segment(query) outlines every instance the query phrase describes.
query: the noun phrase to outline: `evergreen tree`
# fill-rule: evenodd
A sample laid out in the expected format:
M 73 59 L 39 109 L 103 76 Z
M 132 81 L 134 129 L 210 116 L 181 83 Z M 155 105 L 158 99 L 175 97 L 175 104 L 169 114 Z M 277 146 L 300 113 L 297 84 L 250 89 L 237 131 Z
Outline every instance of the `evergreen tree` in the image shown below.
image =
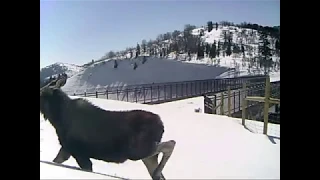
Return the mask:
M 219 40 L 218 43 L 216 52 L 216 56 L 219 57 L 220 55 L 221 48 L 221 44 Z
M 204 49 L 201 43 L 198 43 L 197 59 L 205 58 L 204 57 Z
M 230 39 L 229 39 L 227 44 L 226 55 L 229 56 L 232 54 L 231 48 L 231 44 L 232 44 Z
M 206 54 L 209 55 L 210 53 L 211 48 L 209 44 L 207 42 L 206 46 L 205 50 L 206 48 Z
M 272 66 L 272 60 L 271 56 L 272 56 L 271 52 L 270 43 L 268 40 L 268 36 L 266 32 L 264 31 L 260 31 L 259 34 L 260 34 L 258 50 L 259 52 L 259 64 L 261 68 L 264 68 L 264 72 L 265 74 L 269 74 L 270 67 Z
M 147 61 L 147 57 L 145 56 L 143 56 L 142 64 L 143 64 Z
M 140 46 L 141 45 L 137 44 L 136 51 L 136 57 L 134 58 L 137 58 L 140 54 Z
M 146 52 L 147 41 L 146 40 L 142 40 L 141 46 L 142 46 L 143 53 L 147 53 Z
M 134 62 L 134 66 L 133 69 L 135 70 L 138 66 L 136 62 Z
M 114 60 L 114 68 L 116 69 L 118 66 L 117 60 Z
M 277 50 L 275 50 L 277 55 L 280 56 L 280 41 L 278 38 L 275 43 L 275 49 Z
M 212 21 L 208 21 L 207 24 L 208 28 L 208 32 L 211 32 L 213 28 L 213 24 Z
M 214 42 L 211 47 L 210 52 L 210 58 L 215 58 L 216 56 L 216 43 Z
M 241 46 L 241 51 L 243 55 L 244 58 L 245 56 L 245 51 L 243 43 Z

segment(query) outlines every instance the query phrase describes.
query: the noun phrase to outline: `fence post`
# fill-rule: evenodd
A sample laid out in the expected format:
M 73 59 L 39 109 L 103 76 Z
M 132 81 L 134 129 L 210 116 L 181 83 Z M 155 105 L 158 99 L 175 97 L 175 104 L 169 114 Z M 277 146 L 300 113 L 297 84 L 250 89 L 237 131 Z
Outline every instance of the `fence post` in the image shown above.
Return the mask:
M 239 105 L 238 107 L 240 112 L 241 108 L 241 90 L 237 91 L 240 93 L 238 93 L 239 97 L 238 96 Z
M 186 97 L 188 97 L 188 83 L 186 83 Z
M 245 98 L 246 98 L 246 82 L 243 82 L 243 86 L 242 90 L 243 94 L 242 101 L 242 125 L 245 126 L 245 122 L 246 110 L 246 102 L 247 102 Z
M 107 89 L 106 92 L 106 96 L 108 100 L 108 95 L 109 93 Z
M 116 92 L 117 96 L 117 100 L 119 100 L 119 92 L 117 88 Z
M 160 99 L 160 86 L 158 84 L 158 94 L 157 92 L 158 96 L 158 102 Z
M 143 87 L 144 100 L 144 104 L 146 101 L 146 96 L 145 87 Z
M 138 102 L 137 97 L 137 88 L 135 86 L 135 91 L 136 97 L 135 95 L 136 99 L 135 97 L 136 100 L 136 104 Z
M 129 90 L 127 89 L 125 89 L 126 93 L 126 95 L 127 99 L 126 97 L 127 102 L 129 102 L 128 95 L 129 97 L 129 92 L 128 94 Z
M 268 115 L 269 107 L 270 91 L 270 78 L 268 75 L 266 78 L 265 94 L 264 110 L 264 123 L 263 134 L 267 134 L 268 124 Z
M 176 84 L 176 98 L 178 98 L 178 84 Z
M 172 83 L 170 86 L 170 101 L 172 98 Z
M 150 96 L 150 101 L 152 102 L 153 95 L 152 90 L 152 86 L 150 86 L 151 93 L 150 94 L 151 98 Z
M 236 92 L 234 90 L 233 95 L 234 98 L 233 99 L 234 113 L 236 112 Z
M 166 99 L 167 94 L 166 89 L 166 85 L 164 85 L 164 99 L 166 102 L 167 97 Z
M 84 97 L 86 97 L 86 92 L 84 92 Z
M 98 91 L 95 92 L 96 98 L 98 98 Z
M 221 94 L 221 102 L 220 111 L 220 115 L 224 115 L 224 95 L 222 91 Z
M 215 93 L 214 97 L 213 106 L 213 114 L 217 114 L 216 110 L 217 102 L 217 96 Z
M 231 90 L 229 85 L 228 88 L 228 116 L 231 117 Z

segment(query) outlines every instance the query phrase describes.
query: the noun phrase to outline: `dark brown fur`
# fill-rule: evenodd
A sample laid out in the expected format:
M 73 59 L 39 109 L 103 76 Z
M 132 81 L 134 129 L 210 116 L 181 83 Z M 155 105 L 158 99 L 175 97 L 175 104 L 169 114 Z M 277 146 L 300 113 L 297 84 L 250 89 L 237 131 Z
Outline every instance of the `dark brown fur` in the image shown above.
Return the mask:
M 153 113 L 141 110 L 123 111 L 108 111 L 100 108 L 83 99 L 72 99 L 59 89 L 55 89 L 47 88 L 40 93 L 40 111 L 47 120 L 52 124 L 56 131 L 62 150 L 66 152 L 67 160 L 69 154 L 75 158 L 82 169 L 92 170 L 91 165 L 90 158 L 116 163 L 122 163 L 128 160 L 139 160 L 151 155 L 155 150 L 157 144 L 161 141 L 164 130 L 163 124 L 159 116 Z

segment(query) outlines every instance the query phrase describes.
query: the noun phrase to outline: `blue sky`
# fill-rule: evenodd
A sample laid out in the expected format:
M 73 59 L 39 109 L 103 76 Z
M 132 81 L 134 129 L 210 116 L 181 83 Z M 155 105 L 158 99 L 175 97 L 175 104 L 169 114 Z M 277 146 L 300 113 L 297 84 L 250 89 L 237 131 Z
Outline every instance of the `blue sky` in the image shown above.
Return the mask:
M 128 47 L 134 46 L 144 40 L 155 39 L 160 33 L 171 32 L 174 30 L 182 30 L 185 24 L 190 24 L 198 26 L 204 25 L 210 20 L 214 22 L 225 20 L 237 23 L 246 21 L 263 25 L 280 25 L 280 0 L 208 0 L 204 1 L 170 0 L 126 0 L 128 1 L 120 0 L 115 1 L 105 0 L 40 0 L 40 68 L 56 62 L 61 62 L 77 64 L 82 64 L 101 57 L 107 52 L 111 50 L 122 50 Z

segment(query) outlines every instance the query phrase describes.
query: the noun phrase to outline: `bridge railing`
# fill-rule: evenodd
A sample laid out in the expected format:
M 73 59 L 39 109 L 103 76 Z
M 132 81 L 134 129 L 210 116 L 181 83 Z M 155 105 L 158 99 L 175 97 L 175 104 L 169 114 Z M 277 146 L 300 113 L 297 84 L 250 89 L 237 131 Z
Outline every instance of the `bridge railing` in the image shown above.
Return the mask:
M 134 85 L 123 87 L 116 87 L 108 88 L 103 90 L 87 92 L 80 93 L 76 93 L 68 94 L 75 96 L 103 98 L 131 102 L 150 104 L 155 104 L 199 96 L 206 94 L 211 94 L 226 91 L 229 86 L 233 90 L 241 88 L 244 82 L 249 83 L 260 83 L 265 81 L 266 76 L 247 76 L 245 77 L 230 78 L 222 79 L 218 79 L 200 80 L 192 81 L 176 82 L 164 83 L 146 84 Z
M 229 116 L 241 118 L 241 114 L 243 101 L 244 96 L 260 96 L 258 97 L 264 96 L 265 92 L 265 82 L 246 82 L 246 89 L 245 94 L 242 89 L 236 89 L 234 90 L 230 88 L 225 91 L 210 95 L 204 95 L 204 101 L 205 107 L 204 112 L 210 114 L 228 115 Z M 280 81 L 271 83 L 271 90 L 270 95 L 274 98 L 280 98 Z M 259 102 L 251 101 L 247 101 L 247 108 L 253 107 L 259 104 Z M 247 117 L 248 118 L 252 117 L 255 113 L 248 112 Z

